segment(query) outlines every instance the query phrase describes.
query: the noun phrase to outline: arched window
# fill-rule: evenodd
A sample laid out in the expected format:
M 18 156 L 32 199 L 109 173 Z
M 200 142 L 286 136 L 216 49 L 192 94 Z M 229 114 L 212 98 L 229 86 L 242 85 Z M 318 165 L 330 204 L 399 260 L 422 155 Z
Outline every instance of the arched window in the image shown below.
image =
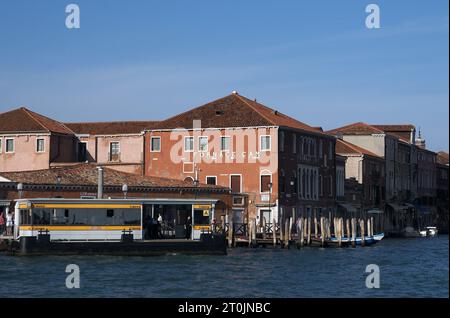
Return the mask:
M 194 180 L 193 177 L 189 176 L 185 178 L 184 181 L 188 182 L 192 182 L 193 184 Z

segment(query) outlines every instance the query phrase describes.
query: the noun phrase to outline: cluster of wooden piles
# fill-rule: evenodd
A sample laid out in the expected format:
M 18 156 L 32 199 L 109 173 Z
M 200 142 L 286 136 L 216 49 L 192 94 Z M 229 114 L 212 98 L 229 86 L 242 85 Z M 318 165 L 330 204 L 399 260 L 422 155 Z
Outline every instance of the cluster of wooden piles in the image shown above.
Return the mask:
M 235 237 L 232 223 L 229 224 L 227 236 L 229 247 L 249 245 L 249 247 L 268 246 L 287 248 L 294 245 L 300 248 L 305 246 L 328 247 L 340 247 L 361 245 L 366 246 L 366 238 L 374 237 L 373 221 L 372 217 L 366 220 L 353 218 L 347 219 L 335 217 L 331 220 L 325 217 L 316 218 L 306 217 L 298 218 L 295 222 L 292 217 L 285 219 L 283 223 L 278 223 L 274 219 L 272 224 L 268 227 L 264 218 L 258 226 L 256 219 L 251 219 L 247 226 L 247 237 Z

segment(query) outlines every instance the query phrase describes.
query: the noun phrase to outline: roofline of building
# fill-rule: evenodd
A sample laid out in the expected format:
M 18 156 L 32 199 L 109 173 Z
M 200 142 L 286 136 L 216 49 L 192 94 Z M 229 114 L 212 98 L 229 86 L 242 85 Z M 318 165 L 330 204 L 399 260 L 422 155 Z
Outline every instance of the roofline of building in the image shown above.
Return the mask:
M 180 192 L 180 191 L 193 193 L 198 192 L 227 193 L 230 193 L 231 189 L 223 187 L 194 187 L 196 186 L 188 187 L 183 187 L 177 186 L 173 187 L 149 186 L 138 186 L 128 185 L 128 192 Z M 23 190 L 48 190 L 52 189 L 73 191 L 82 190 L 88 190 L 97 191 L 97 185 L 89 184 L 49 184 L 27 183 L 23 183 Z M 17 190 L 17 184 L 22 182 L 11 181 L 9 182 L 0 182 L 0 188 Z M 103 188 L 106 190 L 122 192 L 122 185 L 110 185 L 106 184 Z

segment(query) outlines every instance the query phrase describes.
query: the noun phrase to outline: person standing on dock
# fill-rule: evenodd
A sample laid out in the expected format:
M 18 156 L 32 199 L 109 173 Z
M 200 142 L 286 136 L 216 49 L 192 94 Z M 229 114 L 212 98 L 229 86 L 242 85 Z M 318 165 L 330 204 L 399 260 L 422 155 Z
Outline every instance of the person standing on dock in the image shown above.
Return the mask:
M 156 233 L 157 238 L 161 238 L 163 237 L 162 232 L 162 223 L 163 219 L 161 215 L 160 213 L 157 219 L 157 235 Z
M 192 227 L 191 217 L 189 215 L 187 218 L 186 226 L 185 224 L 186 232 L 186 239 L 188 239 L 188 241 L 191 237 Z
M 3 233 L 5 232 L 5 219 L 2 211 L 0 214 L 0 236 L 4 234 Z
M 11 213 L 7 213 L 6 218 L 6 234 L 7 236 L 11 236 L 12 235 L 13 219 L 13 214 Z

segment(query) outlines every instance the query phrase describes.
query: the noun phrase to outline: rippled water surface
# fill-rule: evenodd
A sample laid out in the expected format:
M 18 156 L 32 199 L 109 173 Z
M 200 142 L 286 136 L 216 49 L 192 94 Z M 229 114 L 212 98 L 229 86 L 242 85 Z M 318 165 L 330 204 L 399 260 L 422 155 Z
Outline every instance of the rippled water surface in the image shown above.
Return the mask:
M 84 256 L 64 257 L 57 256 L 15 257 L 0 255 L 0 297 L 449 297 L 449 273 L 448 236 L 442 235 L 436 238 L 402 239 L 386 239 L 374 246 L 364 248 L 324 249 L 312 248 L 283 250 L 267 248 L 250 249 L 242 248 L 230 250 L 228 256 L 194 256 L 172 255 L 157 257 L 128 257 Z M 67 289 L 65 285 L 66 276 L 65 269 L 68 264 L 78 264 L 81 272 L 81 289 Z M 380 268 L 380 289 L 365 288 L 366 269 L 367 264 L 377 264 Z

